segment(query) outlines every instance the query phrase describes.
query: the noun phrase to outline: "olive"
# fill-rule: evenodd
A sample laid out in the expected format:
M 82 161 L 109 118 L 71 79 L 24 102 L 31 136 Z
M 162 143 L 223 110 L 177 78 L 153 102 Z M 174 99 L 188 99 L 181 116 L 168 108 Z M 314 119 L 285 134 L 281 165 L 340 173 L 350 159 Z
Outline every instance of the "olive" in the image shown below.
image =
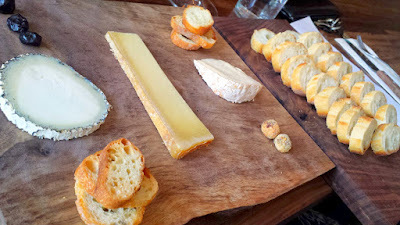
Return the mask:
M 15 8 L 15 0 L 0 0 L 0 13 L 6 14 L 10 14 L 14 12 Z
M 20 14 L 16 14 L 11 16 L 7 19 L 7 24 L 10 30 L 15 31 L 13 32 L 18 32 L 18 33 L 27 31 L 29 28 L 29 24 L 26 18 L 20 15 Z
M 28 45 L 36 46 L 40 46 L 42 39 L 42 37 L 38 34 L 34 32 L 27 31 L 25 32 L 21 32 L 19 38 L 21 42 L 22 43 Z

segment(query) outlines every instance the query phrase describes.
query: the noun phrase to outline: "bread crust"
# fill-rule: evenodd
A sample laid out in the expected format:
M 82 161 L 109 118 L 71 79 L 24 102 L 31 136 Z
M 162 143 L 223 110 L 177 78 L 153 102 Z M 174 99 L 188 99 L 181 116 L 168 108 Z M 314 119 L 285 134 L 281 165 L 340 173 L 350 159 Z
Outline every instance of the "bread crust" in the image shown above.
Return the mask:
M 339 82 L 340 82 L 342 78 L 344 75 L 352 72 L 352 65 L 346 62 L 337 62 L 328 68 L 328 69 L 326 73 L 330 76 L 332 77 Z
M 290 58 L 294 56 L 307 54 L 307 50 L 304 45 L 300 43 L 290 42 L 284 42 L 275 49 L 271 57 L 272 61 L 273 68 L 275 72 L 281 72 L 281 68 L 284 63 L 285 62 Z
M 319 62 L 318 61 L 319 56 L 328 52 L 328 51 L 332 51 L 332 47 L 329 43 L 325 42 L 319 42 L 321 43 L 316 43 L 312 45 L 308 48 L 308 54 L 311 56 L 315 63 Z
M 214 21 L 211 14 L 209 10 L 202 8 L 204 7 L 198 6 L 189 5 L 184 11 L 183 14 L 182 21 L 185 27 L 191 32 L 195 34 L 202 35 L 203 35 L 209 31 L 213 25 L 214 23 Z M 201 17 L 208 17 L 209 21 L 210 22 L 206 25 L 202 26 L 197 26 L 193 24 L 190 23 L 189 16 L 189 11 L 192 11 L 193 9 L 197 9 L 197 12 L 195 13 L 200 13 L 204 16 Z
M 336 135 L 337 133 L 337 124 L 339 119 L 344 112 L 352 106 L 356 105 L 355 104 L 350 98 L 342 98 L 344 99 L 339 99 L 339 100 L 333 103 L 329 110 L 326 120 L 327 127 L 328 127 L 333 135 Z
M 268 41 L 264 46 L 263 45 L 262 52 L 267 61 L 271 62 L 272 56 L 272 54 L 276 47 L 285 42 L 294 42 L 296 41 L 296 37 L 292 34 L 283 32 L 275 35 L 275 36 L 268 40 Z
M 346 74 L 343 76 L 340 82 L 340 87 L 343 88 L 348 98 L 349 97 L 351 96 L 351 90 L 355 83 L 364 81 L 364 75 L 362 71 L 358 71 L 352 73 Z
M 192 40 L 185 37 L 181 34 L 177 32 L 174 30 L 172 30 L 171 35 L 171 40 L 173 44 L 183 49 L 187 50 L 191 50 L 191 51 L 200 49 L 201 46 Z
M 337 126 L 337 135 L 339 142 L 343 143 L 344 144 L 349 144 L 351 132 L 359 117 L 364 116 L 364 113 L 361 107 L 357 106 L 352 106 L 347 110 L 343 113 L 339 119 Z
M 283 64 L 281 68 L 281 77 L 282 81 L 285 86 L 291 87 L 291 79 L 294 69 L 299 65 L 303 63 L 314 63 L 310 55 L 298 55 L 298 56 L 294 56 L 292 57 Z
M 392 124 L 382 124 L 380 125 L 379 125 L 374 134 L 372 140 L 371 145 L 373 152 L 377 155 L 379 155 L 383 156 L 390 155 L 399 151 L 400 147 L 400 127 L 396 125 Z
M 336 87 L 328 87 L 323 90 L 316 95 L 314 100 L 314 104 L 318 115 L 322 117 L 326 117 L 328 114 L 330 108 L 333 103 L 338 100 L 346 97 L 344 92 L 342 88 Z
M 331 66 L 335 63 L 338 62 L 343 61 L 343 57 L 340 53 L 331 51 L 328 51 L 328 52 L 322 55 L 318 58 L 317 66 L 322 72 L 326 72 L 329 68 Z
M 370 82 L 358 82 L 354 84 L 354 85 L 351 89 L 350 96 L 351 98 L 356 104 L 361 105 L 361 102 L 365 95 L 370 92 L 375 90 L 374 84 Z
M 266 36 L 267 40 L 268 40 L 274 36 L 275 34 L 275 33 L 265 28 L 261 28 L 263 29 L 256 30 L 255 29 L 251 38 L 251 48 L 256 52 L 262 54 L 262 48 L 266 43 L 267 42 L 263 43 L 257 38 L 257 34 L 260 33 L 264 33 L 268 36 Z
M 176 32 L 183 35 L 194 42 L 198 45 L 205 49 L 209 49 L 209 48 L 213 47 L 216 42 L 217 39 L 216 34 L 213 28 L 211 28 L 208 32 L 203 35 L 199 35 L 192 33 L 183 25 L 182 20 L 182 16 L 178 15 L 171 17 L 171 26 L 174 30 Z
M 111 142 L 101 151 L 100 157 L 99 170 L 95 191 L 93 197 L 105 207 L 109 209 L 115 209 L 120 207 L 131 199 L 134 195 L 139 189 L 143 179 L 144 171 L 144 159 L 142 154 L 139 149 L 126 139 L 122 138 Z M 132 147 L 136 154 L 139 154 L 139 160 L 140 160 L 138 168 L 133 168 L 138 170 L 139 177 L 136 185 L 132 184 L 133 191 L 125 196 L 126 197 L 119 196 L 114 192 L 112 191 L 112 187 L 109 186 L 110 172 L 110 167 L 111 163 L 115 160 L 112 156 L 114 151 L 113 146 L 116 145 L 121 145 L 125 146 Z M 116 188 L 122 188 L 121 186 Z
M 306 94 L 307 102 L 311 104 L 314 104 L 314 100 L 316 95 L 324 89 L 328 87 L 336 87 L 339 85 L 338 82 L 328 75 L 324 73 L 320 73 L 312 77 L 312 79 L 307 83 Z
M 91 155 L 90 155 L 83 160 L 76 170 L 74 175 L 80 182 L 82 186 L 89 194 L 93 196 L 94 194 L 97 179 L 98 175 L 99 159 L 101 152 L 102 151 L 99 151 L 95 153 Z
M 362 107 L 366 114 L 372 117 L 374 117 L 376 112 L 381 106 L 386 104 L 387 102 L 385 95 L 382 92 L 378 91 L 372 91 L 367 94 L 364 97 L 360 105 Z
M 378 108 L 377 112 L 375 114 L 375 119 L 377 120 L 378 124 L 378 125 L 387 123 L 391 123 L 395 125 L 397 124 L 397 112 L 396 108 L 393 105 L 387 104 Z
M 358 120 L 351 133 L 349 144 L 349 148 L 350 152 L 362 155 L 365 153 L 370 146 L 372 138 L 374 132 L 377 127 L 377 123 L 375 119 L 367 116 L 361 116 Z
M 292 91 L 296 94 L 301 96 L 305 96 L 306 94 L 306 90 L 308 81 L 312 78 L 312 76 L 316 75 L 320 73 L 320 70 L 316 67 L 314 63 L 304 63 L 297 66 L 294 70 L 292 74 L 291 81 L 291 85 Z M 303 71 L 305 70 L 312 70 L 310 71 Z M 309 74 L 310 72 L 314 74 Z M 303 81 L 305 81 L 304 85 Z

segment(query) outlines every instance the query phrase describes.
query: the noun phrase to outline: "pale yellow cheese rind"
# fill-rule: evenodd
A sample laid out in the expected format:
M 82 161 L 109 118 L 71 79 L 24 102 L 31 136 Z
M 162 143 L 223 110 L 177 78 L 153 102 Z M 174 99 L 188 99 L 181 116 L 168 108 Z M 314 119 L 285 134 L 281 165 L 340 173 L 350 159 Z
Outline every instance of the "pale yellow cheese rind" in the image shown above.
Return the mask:
M 142 40 L 137 34 L 112 32 L 109 31 L 105 36 L 117 60 L 128 77 L 151 119 L 157 129 L 172 157 L 178 159 L 183 157 L 190 152 L 202 146 L 210 143 L 215 138 L 191 109 L 169 80 L 151 53 Z

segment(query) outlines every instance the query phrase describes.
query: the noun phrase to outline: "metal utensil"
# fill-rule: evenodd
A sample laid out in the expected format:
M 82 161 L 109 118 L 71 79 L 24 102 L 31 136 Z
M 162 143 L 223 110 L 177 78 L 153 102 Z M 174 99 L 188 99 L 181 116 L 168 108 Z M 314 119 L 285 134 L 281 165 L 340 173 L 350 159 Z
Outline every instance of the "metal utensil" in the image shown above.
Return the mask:
M 393 81 L 394 82 L 399 86 L 400 86 L 400 76 L 385 62 L 376 55 L 369 52 L 365 45 L 364 44 L 362 40 L 360 35 L 357 35 L 357 40 L 358 44 L 361 49 L 362 53 L 363 53 L 366 55 L 378 60 L 379 62 L 383 64 L 390 70 L 388 75 Z M 375 68 L 374 70 L 376 70 Z

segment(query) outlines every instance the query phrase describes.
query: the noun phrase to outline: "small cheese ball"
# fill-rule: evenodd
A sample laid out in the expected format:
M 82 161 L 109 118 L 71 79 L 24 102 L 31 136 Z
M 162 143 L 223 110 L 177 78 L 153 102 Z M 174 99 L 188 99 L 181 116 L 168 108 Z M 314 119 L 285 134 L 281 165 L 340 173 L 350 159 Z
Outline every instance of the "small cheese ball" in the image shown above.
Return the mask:
M 280 133 L 280 129 L 278 124 L 275 120 L 271 119 L 269 120 L 267 120 L 262 123 L 261 128 L 262 133 L 268 138 L 272 140 L 273 139 Z
M 288 135 L 286 134 L 280 134 L 274 139 L 274 143 L 277 150 L 283 153 L 289 152 L 290 148 L 291 150 L 292 145 L 291 141 Z

